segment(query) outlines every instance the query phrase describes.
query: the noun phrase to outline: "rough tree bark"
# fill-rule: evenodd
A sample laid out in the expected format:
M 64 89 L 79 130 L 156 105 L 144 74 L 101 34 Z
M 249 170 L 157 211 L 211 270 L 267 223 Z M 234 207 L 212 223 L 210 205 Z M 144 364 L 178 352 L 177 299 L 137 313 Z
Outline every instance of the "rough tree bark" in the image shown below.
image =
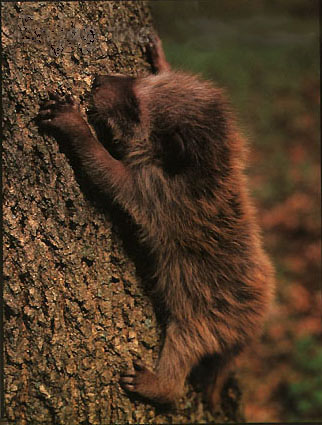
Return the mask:
M 91 199 L 91 188 L 82 187 L 81 180 L 53 138 L 40 134 L 32 119 L 37 115 L 39 100 L 45 98 L 48 89 L 61 88 L 84 100 L 84 95 L 90 88 L 93 74 L 116 72 L 133 75 L 151 72 L 145 53 L 146 33 L 152 29 L 149 11 L 144 1 L 114 2 L 33 2 L 2 3 L 4 144 L 3 149 L 4 205 L 5 399 L 7 420 L 19 425 L 141 423 L 167 423 L 206 422 L 214 419 L 201 403 L 201 395 L 189 387 L 187 395 L 179 402 L 176 410 L 167 410 L 127 397 L 118 384 L 119 374 L 135 358 L 143 358 L 150 366 L 156 360 L 159 348 L 160 332 L 150 301 L 136 275 L 134 264 L 125 252 L 119 233 L 112 220 L 109 206 L 96 205 Z M 232 380 L 223 404 L 225 412 L 220 414 L 217 420 L 239 420 L 238 390 Z

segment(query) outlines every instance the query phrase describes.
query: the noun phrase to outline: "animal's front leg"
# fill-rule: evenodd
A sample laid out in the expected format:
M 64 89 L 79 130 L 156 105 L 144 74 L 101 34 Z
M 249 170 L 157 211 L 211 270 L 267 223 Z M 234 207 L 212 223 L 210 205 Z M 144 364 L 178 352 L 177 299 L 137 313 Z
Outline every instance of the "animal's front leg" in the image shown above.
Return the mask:
M 152 65 L 153 71 L 156 74 L 169 71 L 171 70 L 170 64 L 167 62 L 161 41 L 157 34 L 151 34 L 151 40 L 149 44 L 147 45 L 147 49 L 149 57 L 149 59 Z
M 41 105 L 38 117 L 38 122 L 40 126 L 49 132 L 54 134 L 59 143 L 70 145 L 80 163 L 81 166 L 97 186 L 104 190 L 108 190 L 114 193 L 127 190 L 130 191 L 131 180 L 127 169 L 121 162 L 113 158 L 110 154 L 94 136 L 91 131 L 89 126 L 80 114 L 78 106 L 76 105 L 71 96 L 62 97 L 56 94 L 50 93 L 49 99 Z

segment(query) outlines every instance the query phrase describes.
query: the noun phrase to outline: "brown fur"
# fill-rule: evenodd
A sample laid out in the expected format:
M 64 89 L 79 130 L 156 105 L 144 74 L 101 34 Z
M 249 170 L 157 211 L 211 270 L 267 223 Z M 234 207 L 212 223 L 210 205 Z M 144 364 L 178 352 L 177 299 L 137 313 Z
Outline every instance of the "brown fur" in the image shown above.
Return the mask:
M 114 76 L 97 77 L 94 83 L 92 119 L 102 128 L 110 128 L 122 149 L 119 159 L 115 159 L 93 135 L 70 98 L 67 102 L 54 95 L 42 107 L 39 117 L 41 124 L 60 131 L 78 155 L 80 163 L 98 186 L 110 193 L 133 218 L 140 228 L 140 237 L 148 246 L 154 258 L 155 294 L 165 307 L 168 319 L 165 341 L 158 364 L 153 372 L 140 363 L 134 363 L 134 371 L 130 371 L 120 380 L 125 388 L 148 398 L 163 402 L 173 401 L 182 394 L 185 380 L 192 368 L 206 358 L 214 360 L 208 375 L 212 377 L 205 390 L 207 397 L 213 408 L 218 402 L 220 390 L 231 364 L 260 330 L 271 300 L 273 287 L 273 274 L 271 264 L 263 251 L 253 206 L 249 198 L 246 179 L 243 172 L 245 161 L 245 146 L 235 127 L 234 121 L 222 91 L 211 83 L 189 74 L 171 71 L 165 59 L 160 42 L 157 38 L 150 50 L 152 61 L 158 74 L 140 78 Z

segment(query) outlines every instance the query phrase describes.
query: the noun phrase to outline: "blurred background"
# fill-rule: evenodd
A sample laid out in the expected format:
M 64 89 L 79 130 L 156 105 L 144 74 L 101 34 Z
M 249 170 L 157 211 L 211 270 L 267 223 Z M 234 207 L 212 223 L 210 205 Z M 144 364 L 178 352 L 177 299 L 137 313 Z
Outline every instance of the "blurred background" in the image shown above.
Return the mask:
M 173 67 L 199 73 L 225 87 L 236 110 L 244 134 L 250 139 L 251 151 L 248 171 L 251 188 L 258 210 L 258 215 L 263 231 L 265 247 L 276 267 L 277 285 L 276 301 L 260 342 L 256 343 L 251 355 L 239 373 L 243 384 L 245 411 L 247 421 L 266 422 L 322 420 L 322 355 L 321 332 L 321 204 L 319 83 L 319 39 L 318 0 L 250 0 L 166 1 L 150 1 L 156 28 L 163 42 L 167 57 Z

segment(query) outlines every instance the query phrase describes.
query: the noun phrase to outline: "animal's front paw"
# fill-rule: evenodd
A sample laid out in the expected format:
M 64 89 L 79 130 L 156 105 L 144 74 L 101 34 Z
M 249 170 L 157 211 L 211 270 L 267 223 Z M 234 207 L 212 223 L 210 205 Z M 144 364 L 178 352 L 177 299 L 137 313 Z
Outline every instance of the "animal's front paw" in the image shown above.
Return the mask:
M 126 390 L 140 395 L 147 398 L 154 399 L 155 395 L 156 386 L 157 382 L 156 375 L 151 371 L 140 361 L 133 362 L 134 370 L 128 370 L 125 374 L 121 376 L 120 383 L 122 387 Z
M 146 46 L 148 57 L 151 64 L 152 64 L 153 72 L 156 73 L 168 71 L 170 70 L 170 66 L 165 57 L 164 51 L 163 50 L 162 43 L 159 37 L 156 33 L 151 33 L 149 36 L 149 42 Z
M 58 131 L 67 135 L 73 135 L 78 132 L 83 128 L 88 127 L 87 123 L 84 121 L 74 100 L 70 95 L 63 97 L 55 93 L 49 92 L 49 100 L 44 101 L 40 106 L 40 110 L 37 119 L 38 125 L 46 130 Z

